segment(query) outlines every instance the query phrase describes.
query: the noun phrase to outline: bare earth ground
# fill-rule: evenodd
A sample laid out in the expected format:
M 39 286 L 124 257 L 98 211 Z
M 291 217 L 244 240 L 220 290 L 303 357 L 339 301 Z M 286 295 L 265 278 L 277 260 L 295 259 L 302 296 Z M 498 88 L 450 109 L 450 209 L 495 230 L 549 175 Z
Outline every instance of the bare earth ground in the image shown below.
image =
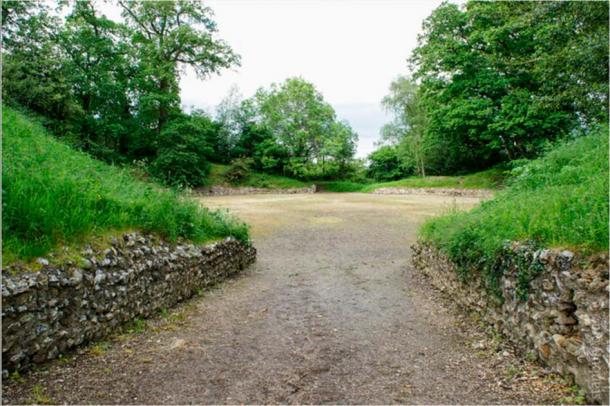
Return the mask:
M 129 334 L 120 335 L 21 377 L 15 376 L 3 384 L 4 403 L 25 403 L 29 402 L 182 404 L 203 403 L 324 403 L 347 404 L 432 403 L 553 403 L 566 394 L 564 385 L 531 364 L 517 360 L 507 348 L 488 339 L 467 320 L 457 315 L 410 265 L 410 244 L 416 239 L 416 228 L 425 218 L 453 206 L 472 207 L 479 199 L 436 196 L 393 196 L 331 193 L 310 195 L 257 195 L 201 198 L 204 206 L 226 207 L 252 225 L 253 241 L 259 252 L 257 263 L 241 276 L 148 323 L 142 330 L 138 326 Z

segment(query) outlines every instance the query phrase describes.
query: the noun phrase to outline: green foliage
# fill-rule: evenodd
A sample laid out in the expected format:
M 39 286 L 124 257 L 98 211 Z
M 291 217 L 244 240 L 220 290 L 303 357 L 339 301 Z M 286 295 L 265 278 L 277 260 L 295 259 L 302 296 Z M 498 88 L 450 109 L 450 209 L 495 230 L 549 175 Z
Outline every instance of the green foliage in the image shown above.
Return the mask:
M 384 107 L 394 114 L 394 120 L 384 127 L 384 137 L 398 146 L 404 162 L 414 164 L 419 173 L 449 174 L 478 171 L 506 161 L 534 158 L 544 151 L 545 145 L 583 127 L 590 129 L 598 122 L 606 122 L 608 118 L 608 5 L 603 2 L 492 2 L 470 1 L 463 7 L 450 3 L 443 3 L 425 20 L 419 42 L 410 59 L 414 78 L 400 77 L 392 83 L 389 94 L 383 101 Z
M 111 20 L 102 14 L 97 3 L 90 0 L 59 2 L 60 17 L 44 2 L 7 0 L 2 3 L 3 34 L 3 99 L 7 104 L 23 107 L 44 117 L 46 126 L 78 147 L 107 162 L 118 163 L 159 158 L 157 167 L 172 164 L 183 152 L 158 151 L 157 147 L 164 129 L 177 115 L 180 119 L 179 73 L 182 68 L 191 67 L 201 79 L 237 63 L 239 59 L 227 44 L 216 37 L 217 29 L 210 9 L 201 2 L 191 0 L 169 1 L 119 1 L 125 22 Z M 191 164 L 194 157 L 186 156 Z
M 497 263 L 505 243 L 509 241 L 533 241 L 539 245 L 549 247 L 571 247 L 578 250 L 591 251 L 608 250 L 608 186 L 608 128 L 596 129 L 593 134 L 576 138 L 552 150 L 545 156 L 513 170 L 514 175 L 507 189 L 497 193 L 494 199 L 485 202 L 469 212 L 452 212 L 426 222 L 421 230 L 421 237 L 434 243 L 466 272 L 478 270 L 492 280 L 498 277 Z M 522 289 L 536 272 L 533 268 L 527 275 L 522 275 Z
M 201 79 L 240 62 L 239 58 L 224 41 L 214 38 L 218 28 L 212 18 L 212 10 L 199 1 L 192 0 L 170 1 L 152 1 L 118 0 L 132 33 L 131 37 L 139 64 L 136 80 L 138 86 L 140 101 L 140 113 L 147 118 L 150 123 L 155 125 L 157 132 L 161 133 L 172 112 L 179 108 L 179 66 L 190 66 Z
M 357 135 L 346 122 L 338 121 L 332 107 L 323 100 L 322 96 L 312 84 L 300 78 L 291 78 L 280 84 L 273 84 L 269 90 L 259 89 L 253 99 L 246 104 L 258 118 L 255 123 L 268 131 L 271 137 L 265 140 L 255 153 L 255 158 L 265 170 L 286 174 L 299 178 L 318 178 L 338 176 L 350 162 L 355 154 Z
M 362 192 L 368 186 L 365 184 L 356 182 L 346 181 L 323 181 L 317 183 L 321 190 L 327 192 L 335 192 L 339 193 L 350 192 Z
M 214 131 L 212 122 L 200 116 L 193 118 L 186 116 L 172 121 L 164 128 L 159 139 L 157 156 L 150 166 L 150 173 L 158 179 L 169 185 L 183 187 L 196 187 L 205 183 L 205 178 L 210 169 L 209 158 L 213 152 L 207 141 L 209 133 Z
M 252 159 L 240 158 L 232 161 L 228 169 L 225 173 L 224 177 L 227 182 L 234 185 L 244 181 L 249 175 L 251 170 Z
M 467 189 L 497 189 L 502 187 L 508 174 L 502 169 L 498 168 L 494 168 L 488 170 L 466 175 L 458 176 L 432 176 L 422 177 L 414 176 L 399 180 L 390 182 L 374 183 L 366 186 L 362 191 L 370 192 L 376 189 L 386 187 L 424 188 L 444 188 Z
M 287 177 L 257 172 L 251 170 L 246 177 L 241 180 L 236 186 L 245 186 L 276 189 L 295 188 L 301 188 L 309 186 L 309 185 L 301 181 Z M 208 185 L 220 185 L 226 183 L 226 174 L 230 167 L 228 165 L 212 164 L 212 168 L 208 177 L 207 182 Z
M 2 51 L 3 101 L 12 105 L 19 104 L 33 111 L 48 117 L 54 122 L 65 120 L 81 112 L 71 93 L 71 85 L 67 79 L 69 73 L 64 65 L 61 51 L 56 45 L 54 39 L 57 34 L 58 18 L 52 17 L 46 4 L 41 2 L 8 0 L 2 2 L 3 47 Z M 62 130 L 70 129 L 64 126 Z
M 171 240 L 181 237 L 200 242 L 232 235 L 243 241 L 249 240 L 247 226 L 237 222 L 221 212 L 214 212 L 201 208 L 196 202 L 154 184 L 135 180 L 128 170 L 107 165 L 56 141 L 45 132 L 42 127 L 11 108 L 4 106 L 2 119 L 3 131 L 3 172 L 2 176 L 3 196 L 2 224 L 3 240 L 3 256 L 5 263 L 15 259 L 27 259 L 45 254 L 59 244 L 78 243 L 83 237 L 102 234 L 110 230 L 138 229 L 159 234 Z
M 382 106 L 394 115 L 393 121 L 385 125 L 381 132 L 382 138 L 396 146 L 396 155 L 407 173 L 412 168 L 421 176 L 426 176 L 426 165 L 428 158 L 427 140 L 425 134 L 428 124 L 427 116 L 422 101 L 420 89 L 410 77 L 400 76 L 390 84 L 390 93 L 382 99 Z M 391 178 L 377 180 L 393 180 Z
M 405 167 L 403 162 L 398 153 L 398 148 L 393 146 L 382 146 L 369 155 L 369 166 L 367 172 L 369 177 L 377 181 L 388 181 L 400 179 L 406 177 L 412 172 L 411 168 Z

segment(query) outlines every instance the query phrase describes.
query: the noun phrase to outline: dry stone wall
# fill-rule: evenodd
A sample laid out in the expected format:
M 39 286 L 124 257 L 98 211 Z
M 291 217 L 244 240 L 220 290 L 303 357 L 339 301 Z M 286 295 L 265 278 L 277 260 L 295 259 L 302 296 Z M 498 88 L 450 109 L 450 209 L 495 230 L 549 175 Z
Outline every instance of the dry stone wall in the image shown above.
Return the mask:
M 113 240 L 110 248 L 97 252 L 89 248 L 83 250 L 81 258 L 61 266 L 50 265 L 47 260 L 39 259 L 43 269 L 34 273 L 8 267 L 3 269 L 2 288 L 2 358 L 3 376 L 9 371 L 22 369 L 33 363 L 41 363 L 83 343 L 106 336 L 119 326 L 138 318 L 144 318 L 171 306 L 240 271 L 255 260 L 256 250 L 251 246 L 230 238 L 211 244 L 200 246 L 189 244 L 169 244 L 151 235 L 130 233 Z
M 420 243 L 413 246 L 413 264 L 428 276 L 434 286 L 445 293 L 461 307 L 468 311 L 474 311 L 525 352 L 532 352 L 544 363 L 559 373 L 574 377 L 575 382 L 584 389 L 590 402 L 608 404 L 608 327 L 609 321 L 608 258 L 607 254 L 591 258 L 581 258 L 570 251 L 553 249 L 535 250 L 524 244 L 511 244 L 501 262 L 503 275 L 500 279 L 500 297 L 488 291 L 482 278 L 477 275 L 468 275 L 464 281 L 458 275 L 455 264 L 430 244 Z M 524 267 L 528 269 L 538 268 L 537 274 L 532 281 L 525 298 L 521 289 Z
M 377 194 L 398 194 L 402 195 L 419 194 L 433 194 L 447 196 L 476 197 L 483 198 L 489 198 L 493 196 L 493 191 L 485 189 L 467 189 L 445 188 L 417 188 L 395 187 L 386 187 L 377 189 L 372 193 Z
M 198 193 L 203 195 L 210 196 L 244 195 L 255 194 L 291 194 L 316 193 L 317 189 L 315 184 L 305 188 L 267 188 L 245 187 L 214 186 L 198 190 Z

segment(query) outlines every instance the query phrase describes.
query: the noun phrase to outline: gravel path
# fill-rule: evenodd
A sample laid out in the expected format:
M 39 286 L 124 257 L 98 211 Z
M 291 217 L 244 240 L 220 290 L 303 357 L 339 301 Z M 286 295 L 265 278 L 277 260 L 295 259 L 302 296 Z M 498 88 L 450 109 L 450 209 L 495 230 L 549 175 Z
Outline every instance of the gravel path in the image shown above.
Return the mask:
M 50 364 L 23 377 L 15 377 L 4 384 L 3 400 L 10 403 L 30 402 L 183 404 L 202 403 L 333 403 L 337 404 L 442 403 L 544 403 L 556 401 L 564 388 L 532 366 L 517 361 L 510 352 L 494 347 L 456 315 L 410 266 L 409 246 L 415 239 L 417 226 L 427 217 L 453 206 L 468 207 L 478 203 L 478 199 L 437 196 L 391 196 L 352 194 L 317 194 L 313 195 L 267 195 L 208 197 L 201 200 L 208 207 L 227 207 L 253 226 L 253 238 L 259 254 L 257 263 L 239 277 L 150 322 L 142 329 L 91 346 L 78 354 Z

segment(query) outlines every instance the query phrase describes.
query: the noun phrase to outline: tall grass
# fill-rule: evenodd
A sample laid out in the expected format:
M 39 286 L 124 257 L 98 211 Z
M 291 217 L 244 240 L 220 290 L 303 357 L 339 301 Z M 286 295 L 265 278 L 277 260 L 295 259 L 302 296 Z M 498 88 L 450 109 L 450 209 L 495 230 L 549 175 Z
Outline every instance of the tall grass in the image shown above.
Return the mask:
M 478 270 L 488 274 L 492 273 L 499 253 L 506 241 L 532 240 L 544 247 L 566 247 L 587 252 L 603 251 L 608 249 L 609 194 L 608 173 L 608 128 L 602 128 L 592 134 L 570 141 L 552 150 L 545 156 L 515 170 L 506 190 L 497 193 L 495 198 L 468 212 L 453 212 L 426 222 L 420 230 L 421 238 L 434 243 L 464 270 Z
M 2 221 L 4 262 L 16 259 L 27 259 L 44 254 L 61 243 L 70 243 L 111 230 L 134 229 L 154 232 L 171 240 L 181 237 L 199 242 L 232 235 L 243 241 L 248 241 L 248 230 L 246 226 L 220 212 L 212 212 L 175 192 L 150 183 L 135 180 L 128 170 L 111 166 L 96 160 L 61 143 L 46 133 L 43 127 L 11 108 L 4 106 L 2 115 L 3 201 Z

